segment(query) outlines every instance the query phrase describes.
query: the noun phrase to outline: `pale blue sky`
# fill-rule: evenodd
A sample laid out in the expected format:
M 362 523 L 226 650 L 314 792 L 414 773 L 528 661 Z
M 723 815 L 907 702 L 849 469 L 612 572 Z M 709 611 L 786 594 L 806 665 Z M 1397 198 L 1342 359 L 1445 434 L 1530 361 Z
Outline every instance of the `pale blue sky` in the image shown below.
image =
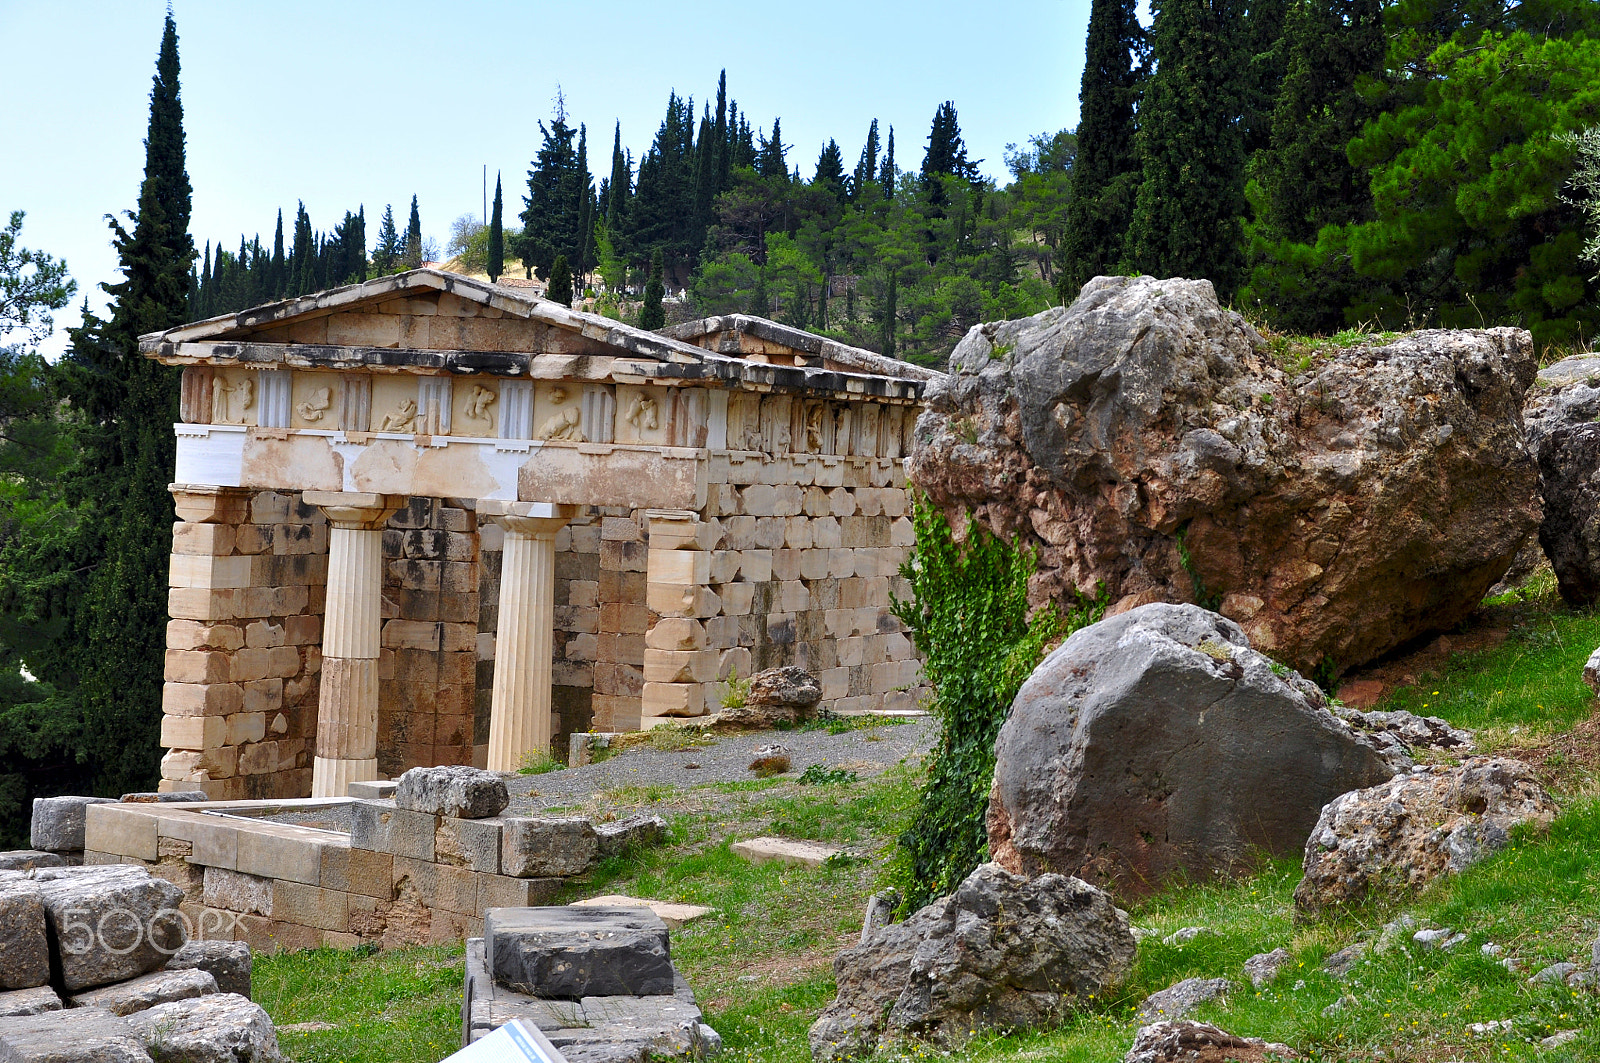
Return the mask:
M 655 134 L 670 88 L 700 100 L 714 95 L 718 70 L 727 67 L 730 93 L 757 124 L 781 116 L 791 159 L 809 176 L 821 144 L 832 135 L 852 167 L 872 117 L 895 127 L 901 168 L 919 165 L 935 107 L 953 99 L 970 152 L 992 176 L 1004 177 L 1004 145 L 1076 124 L 1089 0 L 1027 0 L 993 5 L 811 1 L 803 5 L 693 0 L 674 5 L 617 0 L 602 3 L 280 0 L 270 3 L 176 0 L 196 245 L 209 238 L 235 248 L 241 231 L 269 239 L 276 212 L 303 197 L 315 228 L 330 229 L 344 210 L 366 204 L 370 236 L 386 202 L 401 215 L 416 192 L 426 233 L 444 243 L 451 218 L 481 209 L 481 166 L 504 174 L 508 214 L 520 211 L 526 169 L 559 83 L 574 119 L 590 125 L 592 169 L 606 173 L 614 119 L 637 159 Z M 166 0 L 0 0 L 0 53 L 6 57 L 7 102 L 0 110 L 0 212 L 25 209 L 24 243 L 64 258 L 94 306 L 104 303 L 96 283 L 115 279 L 116 264 L 102 215 L 133 207 L 142 169 L 146 108 Z M 58 335 L 46 350 L 60 350 L 60 327 L 77 319 L 76 310 L 57 314 Z

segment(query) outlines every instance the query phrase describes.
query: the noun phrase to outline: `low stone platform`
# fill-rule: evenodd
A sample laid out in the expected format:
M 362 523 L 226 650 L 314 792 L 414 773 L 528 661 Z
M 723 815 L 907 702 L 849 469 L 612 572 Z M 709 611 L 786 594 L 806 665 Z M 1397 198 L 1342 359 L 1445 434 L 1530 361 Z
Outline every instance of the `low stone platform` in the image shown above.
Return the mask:
M 820 843 L 771 837 L 761 837 L 734 843 L 730 848 L 734 854 L 756 864 L 775 862 L 811 868 L 819 868 L 830 859 L 841 854 L 841 848 Z

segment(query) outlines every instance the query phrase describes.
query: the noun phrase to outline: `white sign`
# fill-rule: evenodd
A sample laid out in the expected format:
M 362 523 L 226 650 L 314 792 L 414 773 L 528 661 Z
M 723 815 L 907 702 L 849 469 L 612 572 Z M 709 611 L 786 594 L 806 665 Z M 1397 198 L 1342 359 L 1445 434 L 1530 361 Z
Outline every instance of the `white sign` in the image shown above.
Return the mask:
M 449 1057 L 440 1063 L 566 1063 L 566 1058 L 534 1024 L 522 1019 L 514 1019 L 467 1047 Z

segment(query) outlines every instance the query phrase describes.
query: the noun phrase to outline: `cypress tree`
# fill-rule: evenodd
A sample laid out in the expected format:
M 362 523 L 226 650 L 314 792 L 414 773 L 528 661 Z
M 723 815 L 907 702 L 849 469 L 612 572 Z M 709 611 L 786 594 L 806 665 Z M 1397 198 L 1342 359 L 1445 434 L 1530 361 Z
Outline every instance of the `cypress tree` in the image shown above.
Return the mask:
M 267 298 L 273 300 L 281 298 L 285 293 L 286 266 L 284 240 L 283 215 L 281 207 L 277 213 L 274 247 L 267 287 Z
M 386 275 L 394 272 L 400 267 L 404 249 L 402 238 L 398 233 L 391 205 L 386 205 L 372 257 L 373 269 L 378 275 Z
M 632 184 L 632 171 L 631 160 L 620 145 L 620 120 L 615 127 L 611 174 L 608 184 L 605 211 L 605 222 L 608 230 L 615 235 L 624 227 L 628 201 Z
M 588 163 L 587 150 L 586 125 L 579 124 L 579 145 L 575 165 L 575 183 L 577 187 L 576 222 L 573 237 L 573 243 L 568 252 L 575 289 L 579 278 L 587 275 L 594 265 L 594 243 L 595 197 Z
M 731 170 L 733 153 L 730 140 L 729 115 L 729 103 L 726 87 L 726 71 L 724 68 L 719 75 L 715 121 L 712 130 L 717 171 L 716 195 L 726 191 L 732 187 Z
M 957 113 L 952 101 L 945 101 L 937 109 L 931 126 L 927 151 L 921 169 L 921 175 L 925 186 L 935 186 L 939 176 L 953 176 L 973 181 L 978 176 L 977 161 L 968 161 L 966 148 L 960 132 Z
M 873 119 L 870 125 L 865 144 L 853 173 L 849 191 L 852 201 L 859 200 L 864 196 L 867 186 L 877 180 L 878 157 L 880 149 L 878 119 Z
M 174 513 L 168 486 L 176 460 L 172 425 L 177 419 L 180 372 L 139 355 L 138 336 L 182 324 L 188 316 L 187 278 L 196 254 L 188 232 L 190 205 L 175 23 L 167 14 L 150 101 L 144 177 L 131 233 L 115 220 L 111 222 L 123 280 L 103 287 L 112 299 L 108 321 L 87 314 L 58 370 L 63 392 L 84 417 L 77 429 L 78 464 L 67 475 L 66 492 L 82 511 L 65 572 L 57 574 L 64 625 L 57 667 L 39 678 L 73 689 L 84 731 L 79 755 L 93 773 L 92 790 L 106 794 L 152 788 L 157 780 L 167 602 L 166 581 Z
M 785 157 L 787 149 L 782 143 L 781 130 L 781 120 L 775 118 L 771 139 L 763 137 L 756 159 L 755 168 L 759 176 L 769 179 L 787 180 L 789 173 Z
M 414 193 L 411 203 L 409 220 L 405 240 L 404 259 L 407 270 L 420 267 L 422 263 L 422 234 L 417 197 Z
M 884 312 L 880 324 L 880 353 L 888 357 L 896 357 L 896 334 L 898 283 L 897 270 L 891 266 L 887 271 L 884 304 Z
M 565 254 L 557 254 L 552 262 L 546 296 L 548 300 L 570 307 L 573 299 L 572 272 Z
M 504 268 L 503 213 L 501 177 L 498 172 L 489 230 L 487 254 L 487 272 L 492 282 L 496 283 Z
M 824 190 L 837 199 L 843 199 L 846 192 L 842 153 L 835 141 L 831 137 L 819 154 L 812 185 L 815 188 Z
M 889 199 L 893 197 L 898 174 L 898 169 L 895 162 L 895 149 L 894 130 L 892 125 L 888 132 L 887 142 L 881 170 L 878 179 L 883 191 L 884 198 Z
M 1153 49 L 1156 70 L 1145 97 L 1137 141 L 1141 162 L 1141 180 L 1124 256 L 1135 269 L 1158 276 L 1210 279 L 1224 302 L 1232 297 L 1242 263 L 1245 153 L 1240 117 L 1243 109 L 1240 32 L 1243 0 L 1154 0 Z
M 644 290 L 642 307 L 639 319 L 639 327 L 650 332 L 665 326 L 665 315 L 662 303 L 664 296 L 664 287 L 662 279 L 663 267 L 663 258 L 661 250 L 656 250 L 651 257 L 647 282 Z
M 1093 0 L 1088 29 L 1085 66 L 1080 89 L 1080 117 L 1061 255 L 1059 296 L 1063 303 L 1073 302 L 1081 285 L 1094 276 L 1115 271 L 1123 255 L 1123 240 L 1131 219 L 1140 173 L 1139 159 L 1135 149 L 1136 116 L 1140 95 L 1147 36 L 1138 21 L 1136 0 Z

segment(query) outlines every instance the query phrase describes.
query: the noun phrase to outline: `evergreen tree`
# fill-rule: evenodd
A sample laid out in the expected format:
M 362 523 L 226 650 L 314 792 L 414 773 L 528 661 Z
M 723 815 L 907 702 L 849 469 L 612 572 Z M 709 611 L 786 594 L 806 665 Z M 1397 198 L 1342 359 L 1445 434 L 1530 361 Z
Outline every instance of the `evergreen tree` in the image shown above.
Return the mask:
M 786 160 L 787 147 L 782 143 L 780 119 L 775 119 L 771 138 L 762 138 L 755 163 L 756 172 L 761 178 L 781 180 L 788 180 L 789 172 Z
M 573 299 L 572 272 L 565 254 L 557 254 L 552 263 L 546 295 L 548 300 L 570 307 Z
M 609 231 L 616 232 L 624 227 L 629 197 L 632 189 L 632 169 L 631 158 L 623 150 L 620 139 L 620 120 L 615 127 L 611 173 L 604 198 L 605 223 Z
M 281 207 L 277 213 L 274 248 L 270 266 L 270 273 L 266 287 L 266 298 L 272 300 L 281 299 L 285 293 L 287 270 L 284 241 L 283 213 Z M 392 213 L 388 218 L 391 230 L 393 223 Z
M 594 267 L 594 229 L 596 208 L 592 177 L 588 164 L 586 126 L 580 123 L 579 132 L 579 145 L 575 164 L 577 185 L 576 224 L 573 246 L 568 253 L 574 287 L 580 287 L 580 278 L 586 277 Z
M 888 199 L 893 197 L 899 172 L 895 162 L 895 149 L 894 130 L 892 125 L 888 132 L 886 148 L 878 180 L 883 190 L 884 198 Z
M 1082 285 L 1091 277 L 1115 271 L 1123 255 L 1123 239 L 1130 223 L 1140 175 L 1139 159 L 1135 149 L 1136 116 L 1140 97 L 1143 62 L 1147 45 L 1145 34 L 1138 20 L 1136 0 L 1092 0 L 1088 31 L 1086 62 L 1080 90 L 1080 118 L 1061 253 L 1059 297 L 1064 304 L 1073 301 Z
M 836 199 L 844 198 L 846 187 L 842 154 L 836 142 L 831 138 L 820 152 L 816 166 L 812 187 L 827 192 Z
M 290 280 L 288 295 L 302 295 L 316 290 L 314 273 L 315 237 L 304 205 L 301 201 L 297 207 L 297 215 L 294 230 L 293 243 L 289 254 L 288 265 Z
M 878 121 L 875 117 L 871 122 L 866 140 L 850 183 L 849 193 L 852 200 L 857 201 L 864 197 L 867 186 L 877 180 L 878 157 L 880 150 Z
M 703 237 L 696 243 L 694 163 L 694 118 L 692 101 L 681 99 L 675 92 L 669 95 L 667 111 L 650 148 L 639 163 L 634 194 L 629 206 L 627 234 L 630 255 L 637 262 L 655 250 L 662 250 L 667 264 L 690 260 L 702 249 Z
M 423 260 L 422 243 L 422 232 L 417 197 L 414 193 L 411 203 L 409 220 L 405 240 L 403 257 L 406 269 L 420 268 Z
M 174 510 L 167 486 L 175 461 L 174 437 L 180 372 L 139 355 L 138 336 L 182 324 L 188 316 L 187 279 L 196 254 L 188 230 L 190 205 L 175 23 L 167 14 L 150 103 L 144 177 L 131 232 L 114 219 L 111 224 L 123 280 L 103 287 L 111 298 L 109 320 L 87 314 L 58 370 L 62 391 L 82 416 L 76 438 L 77 462 L 67 477 L 67 494 L 83 511 L 74 543 L 54 560 L 67 566 L 67 574 L 39 574 L 64 592 L 54 599 L 63 621 L 59 647 L 39 678 L 73 691 L 84 730 L 78 755 L 93 774 L 92 791 L 109 794 L 153 788 L 157 778 L 167 603 L 166 583 Z
M 717 172 L 716 192 L 720 194 L 733 186 L 731 174 L 733 155 L 729 126 L 730 102 L 727 95 L 725 68 L 719 74 L 715 120 L 712 128 Z
M 372 267 L 375 273 L 382 275 L 390 274 L 403 267 L 404 243 L 397 229 L 391 205 L 386 205 L 380 224 L 377 240 L 372 256 Z M 297 225 L 296 240 L 299 238 Z
M 1126 260 L 1134 269 L 1162 277 L 1208 278 L 1224 301 L 1232 298 L 1242 265 L 1245 154 L 1240 116 L 1243 111 L 1240 32 L 1244 0 L 1154 0 L 1153 53 L 1156 69 L 1144 100 L 1137 142 L 1141 163 L 1141 180 L 1125 251 Z
M 956 110 L 952 101 L 945 101 L 937 109 L 931 126 L 927 150 L 920 172 L 926 187 L 936 187 L 938 176 L 952 176 L 971 181 L 978 178 L 977 161 L 969 161 L 960 130 Z
M 501 177 L 497 171 L 497 180 L 489 229 L 487 259 L 487 272 L 491 282 L 496 282 L 504 269 L 503 213 Z
M 558 95 L 555 112 L 549 125 L 539 122 L 542 143 L 528 173 L 528 195 L 524 198 L 525 208 L 521 215 L 523 230 L 517 243 L 519 254 L 526 269 L 543 280 L 552 280 L 551 268 L 557 254 L 576 259 L 579 250 L 580 202 L 580 177 L 573 142 L 580 130 L 568 125 L 563 98 Z M 584 173 L 581 178 L 586 189 L 588 174 Z
M 658 250 L 652 254 L 647 281 L 643 295 L 643 302 L 639 319 L 639 327 L 650 332 L 665 326 L 665 315 L 663 306 L 664 288 L 662 279 L 663 265 L 663 254 Z

